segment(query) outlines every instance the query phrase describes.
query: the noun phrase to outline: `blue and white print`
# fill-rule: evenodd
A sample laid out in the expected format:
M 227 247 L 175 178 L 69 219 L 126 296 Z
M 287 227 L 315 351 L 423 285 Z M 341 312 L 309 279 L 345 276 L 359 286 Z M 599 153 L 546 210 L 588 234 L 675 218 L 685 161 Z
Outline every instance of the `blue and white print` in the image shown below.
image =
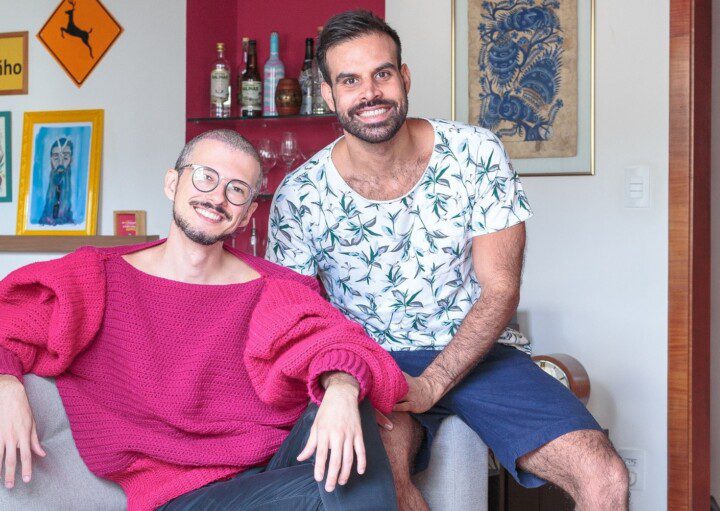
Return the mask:
M 473 237 L 498 231 L 527 220 L 532 213 L 521 184 L 500 141 L 493 133 L 484 128 L 439 120 L 430 120 L 435 133 L 435 146 L 427 169 L 413 189 L 403 197 L 386 201 L 369 200 L 356 193 L 340 175 L 332 162 L 331 153 L 336 141 L 320 151 L 305 164 L 286 177 L 276 193 L 271 207 L 267 259 L 308 275 L 319 275 L 332 303 L 347 316 L 363 325 L 369 335 L 388 350 L 440 349 L 450 341 L 481 291 L 473 272 L 471 250 Z

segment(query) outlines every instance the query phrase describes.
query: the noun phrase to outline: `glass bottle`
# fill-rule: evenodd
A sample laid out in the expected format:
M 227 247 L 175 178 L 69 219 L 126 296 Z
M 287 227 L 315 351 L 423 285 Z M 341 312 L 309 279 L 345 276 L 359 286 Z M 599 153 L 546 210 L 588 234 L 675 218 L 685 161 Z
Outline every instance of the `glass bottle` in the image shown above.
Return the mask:
M 264 69 L 264 83 L 263 94 L 264 98 L 263 105 L 263 116 L 278 116 L 275 104 L 275 94 L 277 85 L 280 79 L 284 78 L 285 74 L 284 65 L 279 57 L 279 37 L 277 32 L 272 32 L 270 42 L 270 56 L 266 62 Z
M 242 52 L 243 50 L 242 64 L 238 67 L 237 74 L 237 87 L 236 85 L 237 103 L 238 105 L 242 105 L 242 78 L 247 69 L 249 38 L 244 36 L 242 39 Z
M 229 117 L 231 105 L 230 66 L 224 54 L 225 47 L 223 42 L 216 43 L 217 58 L 214 62 L 210 76 L 210 105 L 211 109 L 210 113 L 211 117 Z
M 259 72 L 257 68 L 257 53 L 255 40 L 248 41 L 248 57 L 247 66 L 242 76 L 241 91 L 241 108 L 240 115 L 244 117 L 261 117 L 263 107 L 262 100 L 262 83 Z
M 317 58 L 314 58 L 312 66 L 312 114 L 320 115 L 328 113 L 329 109 L 321 93 L 321 85 L 323 81 L 322 74 L 317 64 Z M 321 33 L 323 29 L 323 26 L 318 27 L 317 46 L 318 48 Z
M 300 73 L 299 80 L 301 88 L 302 97 L 302 101 L 300 113 L 303 115 L 308 115 L 312 114 L 312 72 L 314 56 L 314 42 L 313 38 L 306 38 L 305 45 L 305 59 Z

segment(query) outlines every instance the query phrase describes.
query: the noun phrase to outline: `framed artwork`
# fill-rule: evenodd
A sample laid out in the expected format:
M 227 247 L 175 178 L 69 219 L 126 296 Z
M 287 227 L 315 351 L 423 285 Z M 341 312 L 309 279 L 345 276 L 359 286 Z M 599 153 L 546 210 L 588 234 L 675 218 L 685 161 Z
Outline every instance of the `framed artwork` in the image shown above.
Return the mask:
M 11 111 L 0 112 L 0 202 L 12 202 L 12 158 L 11 135 Z
M 20 235 L 94 235 L 96 231 L 99 195 L 99 187 L 102 152 L 104 110 L 79 110 L 71 111 L 25 112 L 24 116 L 16 233 Z
M 79 88 L 99 63 L 123 31 L 121 26 L 99 0 L 62 0 L 36 36 Z
M 23 32 L 0 33 L 0 68 L 0 95 L 16 95 L 28 93 L 28 31 Z
M 594 175 L 594 0 L 452 0 L 452 118 L 489 129 L 501 139 L 519 175 Z
M 142 210 L 134 210 L 132 211 L 114 211 L 114 236 L 146 236 L 146 212 Z

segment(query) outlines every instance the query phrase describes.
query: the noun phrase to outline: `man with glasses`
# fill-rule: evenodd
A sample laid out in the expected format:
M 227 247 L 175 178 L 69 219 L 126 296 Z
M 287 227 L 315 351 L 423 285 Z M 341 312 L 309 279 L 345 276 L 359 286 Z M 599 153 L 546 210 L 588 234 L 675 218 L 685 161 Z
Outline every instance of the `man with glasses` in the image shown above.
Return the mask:
M 92 473 L 120 484 L 128 497 L 128 510 L 293 509 L 396 509 L 392 477 L 371 406 L 387 413 L 408 388 L 392 358 L 366 335 L 360 326 L 351 322 L 318 295 L 314 279 L 223 246 L 223 240 L 248 223 L 258 204 L 253 202 L 261 175 L 258 156 L 250 144 L 233 131 L 220 130 L 199 135 L 185 146 L 176 165 L 165 174 L 164 191 L 173 204 L 173 220 L 168 237 L 158 242 L 112 249 L 83 248 L 58 260 L 32 264 L 11 273 L 0 284 L 0 463 L 4 457 L 5 487 L 13 488 L 17 465 L 26 484 L 31 480 L 32 454 L 45 456 L 21 379 L 26 372 L 55 378 L 81 456 Z

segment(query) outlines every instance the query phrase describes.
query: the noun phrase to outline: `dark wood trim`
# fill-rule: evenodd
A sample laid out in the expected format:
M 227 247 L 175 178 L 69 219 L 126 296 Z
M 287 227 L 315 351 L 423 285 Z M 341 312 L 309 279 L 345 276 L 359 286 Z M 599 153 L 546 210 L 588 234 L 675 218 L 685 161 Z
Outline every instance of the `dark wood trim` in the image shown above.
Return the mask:
M 0 236 L 0 253 L 5 252 L 61 253 L 67 253 L 83 246 L 108 247 L 138 244 L 158 240 L 160 236 L 154 235 L 144 236 L 48 236 L 25 235 L 21 236 Z
M 711 66 L 711 0 L 670 0 L 669 222 L 668 399 L 668 509 L 682 511 L 708 509 L 710 500 L 709 418 L 710 348 L 710 186 Z

